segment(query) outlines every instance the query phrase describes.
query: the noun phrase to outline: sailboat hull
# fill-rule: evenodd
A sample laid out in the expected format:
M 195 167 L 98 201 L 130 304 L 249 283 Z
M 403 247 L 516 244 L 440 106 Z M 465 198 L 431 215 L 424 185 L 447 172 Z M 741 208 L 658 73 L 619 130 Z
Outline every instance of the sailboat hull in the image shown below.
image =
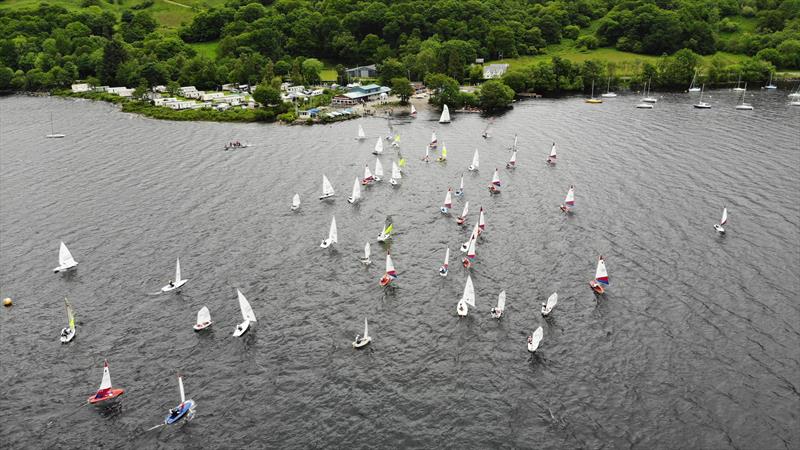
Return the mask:
M 602 295 L 603 293 L 604 295 L 605 290 L 603 286 L 599 283 L 597 283 L 597 282 L 593 280 L 589 282 L 589 284 L 594 293 Z
M 460 301 L 457 306 L 457 313 L 459 317 L 466 317 L 468 314 L 468 308 L 466 304 L 462 301 Z
M 45 136 L 47 137 L 45 138 L 63 138 L 66 136 L 63 134 L 50 134 Z
M 714 227 L 715 230 L 720 233 L 723 234 L 725 233 L 725 229 L 720 225 L 719 224 L 715 224 Z
M 239 337 L 243 335 L 249 331 L 250 322 L 246 320 L 242 323 L 238 325 L 233 334 L 234 337 Z
M 93 395 L 88 398 L 88 402 L 93 405 L 99 407 L 104 407 L 111 406 L 117 403 L 117 400 L 125 393 L 124 389 L 109 389 L 105 394 L 98 397 L 98 394 Z
M 68 333 L 66 335 L 62 334 L 59 340 L 63 344 L 69 343 L 72 339 L 73 340 L 76 334 L 76 330 L 74 329 L 69 329 Z M 64 329 L 62 332 L 63 333 Z
M 162 293 L 163 292 L 177 291 L 189 280 L 188 279 L 182 280 L 181 280 L 176 283 L 172 285 L 167 285 L 161 288 Z
M 194 325 L 193 327 L 194 331 L 201 331 L 210 327 L 213 323 L 213 321 L 209 321 L 207 322 L 199 323 Z
M 74 262 L 74 264 L 60 266 L 53 269 L 54 273 L 65 272 L 70 271 L 76 269 L 78 264 Z
M 353 348 L 357 348 L 356 349 L 365 347 L 367 345 L 371 342 L 371 338 L 372 337 L 368 336 L 364 338 L 362 338 L 356 342 L 354 341 L 352 344 Z
M 178 406 L 178 413 L 174 415 L 170 414 L 165 419 L 165 424 L 169 425 L 174 424 L 180 421 L 185 418 L 191 418 L 191 413 L 195 406 L 194 400 L 189 399 L 184 402 Z

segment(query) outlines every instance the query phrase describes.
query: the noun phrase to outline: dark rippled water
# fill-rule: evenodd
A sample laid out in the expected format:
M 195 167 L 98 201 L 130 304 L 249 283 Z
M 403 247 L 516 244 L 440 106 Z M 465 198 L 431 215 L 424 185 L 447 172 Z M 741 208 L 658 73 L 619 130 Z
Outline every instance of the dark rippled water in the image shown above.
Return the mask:
M 355 142 L 356 122 L 310 127 L 163 122 L 121 113 L 105 103 L 10 96 L 0 100 L 0 292 L 16 301 L 0 313 L 0 443 L 5 448 L 107 447 L 472 448 L 799 448 L 800 312 L 798 302 L 800 251 L 800 109 L 787 107 L 785 93 L 754 93 L 755 112 L 734 111 L 735 94 L 715 91 L 712 110 L 693 110 L 688 94 L 665 94 L 652 111 L 633 109 L 639 97 L 624 96 L 591 106 L 578 98 L 522 102 L 494 122 L 490 140 L 479 137 L 488 120 L 476 114 L 456 115 L 450 125 L 438 125 L 435 113 L 423 109 L 416 120 L 394 120 L 408 164 L 399 190 L 384 184 L 370 188 L 357 208 L 345 203 L 354 179 L 369 161 L 375 137 L 387 133 L 385 118 L 362 122 L 371 140 Z M 465 175 L 466 199 L 470 201 L 472 225 L 480 204 L 486 208 L 488 225 L 473 274 L 478 303 L 467 319 L 457 319 L 455 309 L 467 276 L 456 260 L 446 280 L 436 274 L 447 245 L 456 259 L 467 232 L 437 211 L 448 186 L 456 187 L 476 147 L 481 151 L 481 172 Z M 103 358 L 109 358 L 114 385 L 127 389 L 120 412 L 104 415 L 80 405 L 99 385 Z M 376 238 L 388 214 L 398 232 L 391 249 L 400 276 L 397 292 L 385 296 L 377 283 L 384 266 Z M 175 372 L 182 371 L 188 396 L 198 403 L 196 418 L 185 426 L 145 432 L 179 401 Z M 503 168 L 514 133 L 519 133 L 518 169 L 500 172 L 506 189 L 493 198 L 485 190 L 495 166 Z M 241 318 L 234 289 L 240 288 L 249 298 L 259 322 L 244 340 L 229 335 Z M 606 255 L 612 285 L 599 305 L 588 287 L 598 254 Z M 78 337 L 68 346 L 57 341 L 65 321 L 62 297 L 70 297 L 78 318 Z M 419 161 L 432 130 L 448 145 L 447 165 Z M 73 277 L 54 276 L 59 240 L 65 241 L 80 265 Z M 153 295 L 171 276 L 177 255 L 189 282 L 182 295 Z M 212 310 L 213 331 L 205 336 L 191 331 L 196 312 L 204 304 Z M 374 342 L 364 351 L 353 351 L 350 344 L 367 315 Z M 335 213 L 340 240 L 334 253 L 318 248 Z M 557 208 L 570 184 L 576 185 L 577 213 L 567 218 Z M 525 350 L 526 335 L 539 324 L 545 329 L 541 350 L 533 357 Z M 506 317 L 492 321 L 488 312 L 503 288 L 508 294 Z M 542 320 L 538 304 L 557 289 L 560 301 L 550 319 Z M 324 172 L 338 191 L 332 204 L 317 201 Z M 366 240 L 372 240 L 375 264 L 365 269 L 357 260 Z M 221 146 L 234 138 L 258 144 L 244 151 L 222 152 Z M 726 237 L 713 232 L 724 205 L 731 214 Z M 559 143 L 559 164 L 552 169 L 543 164 L 552 141 Z M 65 139 L 48 140 L 50 111 Z M 295 191 L 304 202 L 298 214 L 288 210 Z M 388 178 L 394 150 L 381 157 Z

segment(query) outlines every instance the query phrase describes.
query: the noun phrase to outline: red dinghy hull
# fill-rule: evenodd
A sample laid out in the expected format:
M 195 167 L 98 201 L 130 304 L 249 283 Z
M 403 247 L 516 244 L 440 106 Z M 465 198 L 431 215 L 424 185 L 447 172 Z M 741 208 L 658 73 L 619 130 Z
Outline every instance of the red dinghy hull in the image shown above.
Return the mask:
M 88 402 L 96 406 L 102 406 L 107 405 L 112 403 L 124 394 L 124 389 L 108 389 L 104 394 L 98 393 L 88 398 Z M 99 398 L 98 394 L 100 394 Z
M 593 281 L 588 282 L 592 290 L 597 294 L 604 294 L 604 290 L 603 286 L 593 280 Z

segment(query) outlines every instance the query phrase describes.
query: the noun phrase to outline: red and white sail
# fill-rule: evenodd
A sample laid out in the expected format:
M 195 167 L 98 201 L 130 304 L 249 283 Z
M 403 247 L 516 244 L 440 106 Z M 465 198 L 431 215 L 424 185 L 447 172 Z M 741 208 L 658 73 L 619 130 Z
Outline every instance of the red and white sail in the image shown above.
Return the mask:
M 565 205 L 570 208 L 574 207 L 575 202 L 574 195 L 574 186 L 570 186 L 570 187 L 566 195 L 565 201 Z
M 728 219 L 727 209 L 726 206 L 723 210 L 722 219 L 721 217 L 720 225 L 724 225 L 727 223 Z
M 478 225 L 478 233 L 476 234 L 480 235 L 481 232 L 485 230 L 486 225 L 485 220 L 484 210 L 482 206 L 480 209 Z
M 604 259 L 602 256 L 600 256 L 597 265 L 595 279 L 597 282 L 607 286 L 609 283 L 609 279 Z
M 449 210 L 452 206 L 452 202 L 451 193 L 452 191 L 449 187 L 444 201 L 443 207 Z

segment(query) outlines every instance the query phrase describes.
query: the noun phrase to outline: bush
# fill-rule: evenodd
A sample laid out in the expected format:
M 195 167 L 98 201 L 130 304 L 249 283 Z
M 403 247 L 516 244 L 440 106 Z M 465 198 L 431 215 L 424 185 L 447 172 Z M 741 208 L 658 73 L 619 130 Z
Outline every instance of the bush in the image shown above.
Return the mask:
M 295 121 L 296 119 L 294 112 L 287 112 L 276 116 L 279 121 L 290 123 Z
M 261 108 L 255 110 L 255 120 L 262 122 L 274 122 L 276 118 L 276 115 L 274 111 L 270 109 L 265 109 Z
M 731 33 L 735 32 L 739 30 L 739 24 L 726 17 L 719 22 L 719 30 L 722 32 Z
M 750 6 L 744 6 L 741 11 L 741 15 L 745 17 L 754 17 L 756 13 L 756 9 Z
M 569 25 L 563 28 L 562 37 L 565 38 L 570 39 L 574 39 L 578 38 L 580 32 L 580 28 L 578 26 L 574 25 Z
M 584 49 L 595 49 L 599 47 L 599 40 L 596 36 L 592 35 L 584 35 L 577 38 L 576 47 Z

